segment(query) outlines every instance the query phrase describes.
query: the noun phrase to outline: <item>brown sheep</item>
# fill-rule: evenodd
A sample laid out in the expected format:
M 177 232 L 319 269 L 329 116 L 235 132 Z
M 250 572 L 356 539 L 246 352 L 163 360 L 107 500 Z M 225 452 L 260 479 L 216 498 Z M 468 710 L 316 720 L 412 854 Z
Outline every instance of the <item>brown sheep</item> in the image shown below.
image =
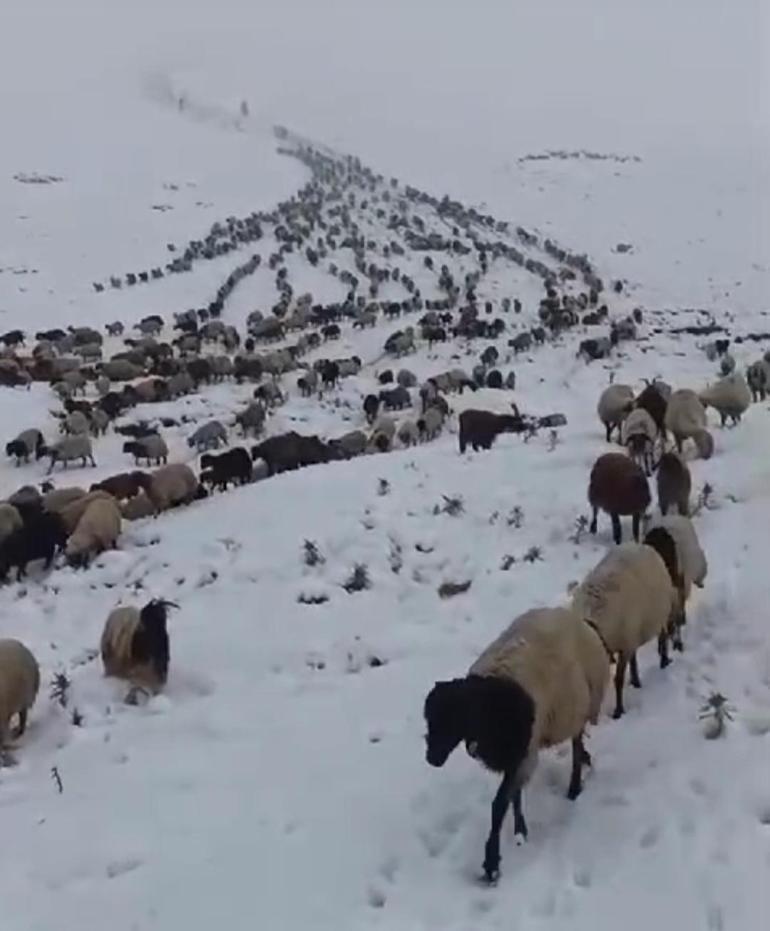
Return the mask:
M 646 410 L 656 425 L 659 434 L 665 441 L 666 435 L 666 427 L 665 420 L 668 401 L 663 392 L 655 381 L 651 383 L 647 382 L 646 386 L 636 399 L 634 407 Z
M 499 434 L 505 432 L 511 432 L 520 433 L 527 429 L 527 425 L 514 406 L 515 414 L 499 414 L 488 411 L 469 409 L 462 412 L 459 416 L 459 448 L 461 453 L 465 452 L 467 445 L 471 445 L 475 452 L 479 449 L 490 449 L 494 441 Z
M 143 490 L 143 479 L 144 473 L 140 471 L 134 471 L 129 473 L 119 473 L 91 486 L 91 491 L 103 491 L 113 496 L 116 500 L 121 501 L 133 498 Z
M 662 515 L 666 515 L 669 508 L 676 507 L 680 515 L 689 516 L 689 499 L 691 488 L 691 477 L 688 467 L 675 452 L 667 452 L 662 455 L 658 465 L 657 482 L 657 490 L 659 506 Z
M 620 516 L 631 515 L 634 541 L 639 542 L 640 521 L 651 501 L 651 497 L 647 480 L 643 470 L 634 462 L 622 453 L 607 453 L 597 459 L 591 471 L 588 493 L 588 499 L 593 511 L 590 532 L 594 535 L 597 531 L 597 516 L 599 508 L 609 514 L 612 521 L 613 537 L 615 544 L 620 544 L 622 539 Z

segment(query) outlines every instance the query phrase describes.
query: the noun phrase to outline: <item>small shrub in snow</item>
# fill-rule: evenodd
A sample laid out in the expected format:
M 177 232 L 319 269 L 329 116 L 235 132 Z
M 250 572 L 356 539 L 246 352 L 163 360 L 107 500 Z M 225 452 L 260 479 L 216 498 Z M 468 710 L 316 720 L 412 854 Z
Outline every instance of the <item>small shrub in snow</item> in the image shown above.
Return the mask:
M 59 794 L 63 794 L 63 784 L 57 767 L 53 766 L 51 770 L 51 776 L 57 788 Z
M 350 576 L 342 586 L 347 593 L 350 594 L 371 588 L 371 583 L 368 572 L 368 567 L 364 564 L 356 564 Z
M 702 727 L 704 736 L 708 739 L 716 739 L 723 735 L 726 729 L 727 721 L 732 721 L 735 709 L 729 704 L 725 696 L 717 692 L 712 692 L 707 700 L 700 710 L 699 718 L 703 723 Z
M 464 512 L 464 504 L 462 496 L 458 495 L 453 497 L 442 495 L 444 501 L 443 505 L 435 505 L 433 511 L 434 515 L 445 513 L 451 516 L 458 516 Z
M 552 453 L 560 442 L 559 434 L 557 430 L 553 429 L 549 432 L 549 437 L 547 451 Z
M 543 560 L 541 547 L 533 546 L 526 552 L 522 558 L 525 562 L 532 563 Z
M 73 708 L 71 715 L 71 722 L 73 726 L 79 727 L 83 726 L 84 722 L 84 716 L 77 708 Z
M 587 530 L 589 523 L 588 518 L 584 515 L 580 515 L 575 521 L 573 533 L 568 539 L 573 543 L 578 545 L 581 541 L 582 537 Z
M 520 529 L 524 521 L 524 514 L 523 510 L 520 506 L 516 506 L 508 513 L 506 520 L 507 525 L 516 529 Z
M 503 558 L 501 564 L 501 571 L 509 571 L 516 562 L 517 561 L 515 556 L 507 554 Z
M 71 686 L 71 681 L 64 672 L 59 672 L 53 675 L 50 687 L 50 698 L 63 708 L 67 708 L 69 697 L 69 690 Z
M 399 574 L 403 566 L 403 553 L 401 545 L 395 540 L 391 538 L 390 542 L 389 563 L 391 570 L 394 574 Z
M 386 496 L 391 490 L 389 482 L 385 479 L 381 478 L 378 481 L 377 494 L 380 496 Z
M 691 516 L 695 516 L 704 510 L 710 510 L 714 508 L 713 494 L 714 490 L 710 483 L 705 483 L 698 495 Z
M 303 546 L 303 560 L 306 566 L 313 567 L 324 564 L 325 559 L 319 550 L 315 541 L 305 539 Z

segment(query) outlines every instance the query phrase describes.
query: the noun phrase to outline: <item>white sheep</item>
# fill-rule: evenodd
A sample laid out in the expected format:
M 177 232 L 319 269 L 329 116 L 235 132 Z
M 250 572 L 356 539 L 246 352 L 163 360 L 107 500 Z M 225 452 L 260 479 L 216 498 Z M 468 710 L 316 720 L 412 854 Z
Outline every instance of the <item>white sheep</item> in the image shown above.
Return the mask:
M 504 774 L 492 806 L 492 827 L 485 847 L 484 872 L 491 882 L 499 873 L 499 834 L 508 806 L 513 806 L 515 833 L 525 838 L 528 832 L 521 805 L 521 791 L 535 769 L 539 750 L 572 740 L 572 771 L 567 797 L 574 799 L 580 794 L 582 766 L 591 762 L 582 740 L 586 725 L 597 721 L 609 677 L 610 658 L 598 632 L 566 608 L 542 608 L 528 611 L 516 619 L 474 662 L 465 678 L 436 683 L 426 699 L 424 713 L 427 724 L 426 757 L 429 764 L 441 767 L 457 745 L 464 740 L 468 752 L 492 771 Z
M 143 488 L 154 505 L 156 514 L 178 504 L 189 503 L 199 495 L 199 482 L 191 468 L 184 464 L 178 463 L 160 467 L 148 475 L 143 476 Z
M 439 407 L 432 406 L 427 409 L 423 415 L 418 421 L 418 428 L 423 438 L 427 440 L 434 440 L 441 432 L 444 424 L 445 418 L 443 411 Z
M 152 600 L 141 609 L 133 606 L 121 606 L 112 610 L 107 618 L 101 639 L 100 647 L 105 675 L 124 679 L 130 682 L 134 689 L 141 689 L 155 695 L 166 685 L 169 662 L 169 639 L 167 629 L 167 608 L 173 604 L 160 600 Z
M 0 639 L 0 752 L 5 748 L 12 718 L 18 715 L 18 725 L 12 737 L 17 738 L 23 734 L 26 728 L 28 713 L 34 704 L 40 686 L 40 675 L 38 663 L 29 649 L 16 639 Z
M 418 444 L 420 438 L 418 428 L 416 424 L 413 420 L 407 419 L 398 426 L 397 435 L 400 442 L 404 447 L 410 447 Z
M 6 539 L 12 533 L 21 527 L 23 523 L 21 516 L 15 506 L 6 502 L 0 502 L 0 542 Z
M 613 717 L 617 719 L 624 713 L 623 689 L 626 666 L 630 663 L 630 682 L 635 687 L 640 687 L 636 653 L 638 648 L 657 637 L 661 669 L 668 665 L 668 638 L 674 634 L 681 607 L 680 594 L 676 584 L 678 576 L 674 543 L 669 536 L 670 550 L 664 558 L 653 545 L 633 543 L 620 544 L 609 551 L 572 594 L 572 608 L 578 615 L 595 626 L 610 653 L 617 655 L 615 679 L 616 703 Z
M 700 392 L 699 398 L 704 407 L 714 407 L 721 417 L 721 426 L 725 426 L 729 417 L 734 425 L 740 422 L 742 415 L 749 407 L 752 399 L 751 392 L 742 373 L 734 372 L 719 380 L 713 385 Z
M 693 439 L 702 458 L 709 458 L 713 450 L 713 440 L 706 429 L 707 421 L 705 409 L 698 395 L 692 389 L 678 389 L 672 393 L 667 405 L 665 417 L 665 428 L 673 434 L 678 452 L 682 453 L 683 441 L 689 438 Z
M 156 511 L 155 507 L 147 494 L 142 492 L 120 504 L 122 516 L 126 520 L 133 521 L 154 515 Z
M 89 459 L 92 466 L 96 467 L 90 438 L 87 433 L 65 437 L 48 450 L 50 457 L 49 475 L 52 471 L 56 462 L 62 462 L 65 470 L 69 461 L 80 459 L 84 467 Z
M 48 508 L 54 513 L 58 513 L 68 534 L 73 533 L 90 504 L 97 500 L 116 500 L 107 492 L 99 489 L 80 495 L 74 494 L 81 489 L 61 489 L 62 498 L 66 501 L 57 507 Z M 72 492 L 72 497 L 67 501 L 64 495 L 68 492 Z M 53 497 L 54 493 L 49 493 Z
M 597 404 L 597 411 L 600 421 L 604 424 L 606 433 L 606 441 L 610 442 L 613 428 L 620 432 L 622 422 L 633 408 L 634 394 L 632 387 L 624 384 L 610 384 L 602 393 Z
M 87 566 L 93 556 L 100 554 L 109 548 L 114 548 L 121 531 L 121 514 L 118 504 L 110 495 L 106 497 L 94 500 L 89 504 L 68 541 L 65 553 L 70 565 Z
M 90 429 L 89 421 L 85 414 L 79 410 L 74 410 L 68 414 L 62 423 L 64 432 L 70 435 L 75 435 L 88 434 Z
M 396 423 L 393 417 L 382 413 L 377 419 L 374 425 L 367 444 L 367 452 L 386 452 L 391 449 L 392 443 L 396 430 Z
M 631 458 L 644 469 L 648 476 L 652 475 L 653 463 L 653 450 L 658 431 L 656 424 L 648 411 L 643 408 L 636 408 L 628 413 L 621 423 L 621 444 L 626 447 Z
M 43 509 L 51 513 L 61 513 L 69 504 L 86 496 L 86 490 L 76 486 L 71 487 L 55 488 L 47 492 L 43 495 L 42 502 Z

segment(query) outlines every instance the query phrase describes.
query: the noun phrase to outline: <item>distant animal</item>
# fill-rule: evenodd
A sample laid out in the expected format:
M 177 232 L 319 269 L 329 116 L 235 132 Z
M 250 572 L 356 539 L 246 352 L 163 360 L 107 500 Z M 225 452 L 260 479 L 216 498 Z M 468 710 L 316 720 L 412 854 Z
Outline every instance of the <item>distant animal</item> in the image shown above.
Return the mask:
M 6 454 L 10 457 L 15 457 L 17 466 L 23 462 L 28 463 L 31 455 L 35 455 L 37 461 L 45 454 L 45 445 L 41 431 L 35 428 L 31 428 L 22 432 L 13 440 L 6 444 Z
M 190 448 L 196 448 L 198 452 L 203 452 L 213 448 L 218 450 L 220 443 L 227 445 L 227 434 L 223 425 L 217 420 L 213 420 L 206 423 L 200 427 L 187 439 L 187 443 Z
M 148 466 L 154 463 L 158 465 L 167 463 L 168 447 L 164 439 L 159 434 L 150 434 L 140 439 L 124 443 L 123 452 L 134 456 L 137 465 L 142 459 L 146 460 Z
M 488 411 L 467 409 L 459 415 L 459 444 L 460 454 L 464 453 L 469 444 L 476 452 L 480 449 L 490 449 L 499 434 L 507 432 L 521 433 L 527 429 L 527 424 L 517 411 L 513 414 L 499 414 Z

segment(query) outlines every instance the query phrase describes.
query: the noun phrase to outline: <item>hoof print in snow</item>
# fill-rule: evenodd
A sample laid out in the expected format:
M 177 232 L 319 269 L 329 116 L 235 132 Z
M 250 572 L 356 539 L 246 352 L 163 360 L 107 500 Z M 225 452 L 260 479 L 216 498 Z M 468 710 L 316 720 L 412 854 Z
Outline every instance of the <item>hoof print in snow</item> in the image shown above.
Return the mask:
M 370 887 L 367 894 L 368 904 L 373 908 L 381 909 L 386 905 L 386 895 L 382 890 L 375 887 Z
M 143 861 L 138 858 L 125 858 L 125 859 L 113 861 L 108 864 L 105 871 L 108 879 L 113 879 L 130 872 L 134 871 L 142 865 Z

